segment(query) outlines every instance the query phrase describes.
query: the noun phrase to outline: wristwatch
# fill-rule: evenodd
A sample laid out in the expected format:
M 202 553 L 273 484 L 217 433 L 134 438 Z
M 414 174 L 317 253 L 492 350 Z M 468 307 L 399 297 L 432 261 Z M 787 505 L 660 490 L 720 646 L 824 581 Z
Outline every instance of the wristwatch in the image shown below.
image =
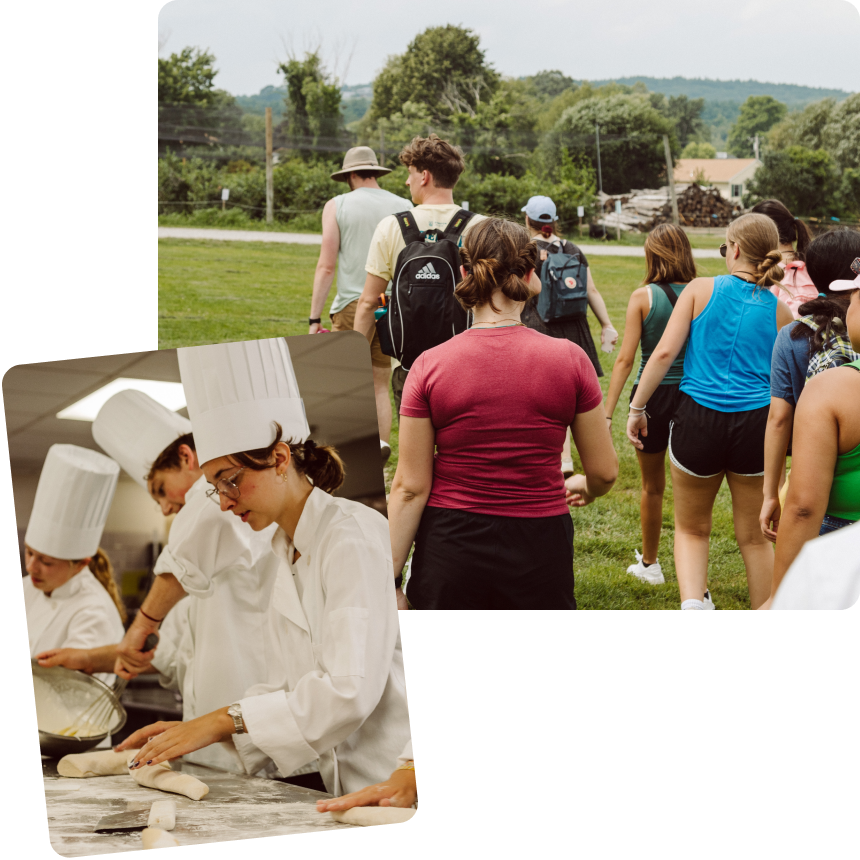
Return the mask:
M 247 733 L 242 713 L 241 706 L 238 702 L 228 707 L 227 713 L 232 718 L 234 725 L 236 734 L 243 734 Z
M 321 324 L 321 318 L 310 318 L 308 321 L 309 325 L 316 324 Z

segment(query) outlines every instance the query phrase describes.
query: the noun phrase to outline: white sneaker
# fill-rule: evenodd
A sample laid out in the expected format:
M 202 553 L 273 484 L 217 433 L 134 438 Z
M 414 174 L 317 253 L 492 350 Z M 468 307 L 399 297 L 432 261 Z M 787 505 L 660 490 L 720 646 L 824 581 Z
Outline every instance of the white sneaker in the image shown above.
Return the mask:
M 639 551 L 635 551 L 637 562 L 627 568 L 627 573 L 632 575 L 645 582 L 655 585 L 664 583 L 665 581 L 660 564 L 657 562 L 646 566 L 643 562 L 643 556 Z
M 714 610 L 715 608 L 709 591 L 706 591 L 703 600 L 689 599 L 682 602 L 681 607 L 682 610 Z
M 570 478 L 574 473 L 574 467 L 572 459 L 562 459 L 561 464 L 562 473 L 564 478 Z
M 714 610 L 715 608 L 712 598 L 708 589 L 706 591 L 704 596 L 703 605 L 704 610 Z
M 391 450 L 390 445 L 386 442 L 380 440 L 381 450 L 381 456 L 383 463 L 387 462 L 391 455 Z

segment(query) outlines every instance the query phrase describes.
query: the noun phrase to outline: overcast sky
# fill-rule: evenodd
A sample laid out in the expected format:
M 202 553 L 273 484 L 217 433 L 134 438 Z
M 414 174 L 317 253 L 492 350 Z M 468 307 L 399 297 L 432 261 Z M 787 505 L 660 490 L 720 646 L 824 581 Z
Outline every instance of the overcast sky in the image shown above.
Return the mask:
M 401 53 L 414 36 L 427 26 L 453 24 L 467 26 L 480 35 L 487 58 L 501 74 L 517 77 L 556 67 L 575 79 L 601 79 L 624 76 L 735 78 L 859 91 L 860 81 L 860 11 L 848 0 L 727 0 L 705 3 L 694 0 L 546 0 L 532 3 L 516 0 L 440 0 L 399 3 L 347 0 L 171 0 L 159 15 L 160 57 L 191 46 L 209 49 L 217 58 L 217 86 L 235 94 L 254 94 L 266 85 L 283 83 L 276 67 L 287 55 L 320 45 L 328 66 L 350 85 L 371 82 L 389 54 Z

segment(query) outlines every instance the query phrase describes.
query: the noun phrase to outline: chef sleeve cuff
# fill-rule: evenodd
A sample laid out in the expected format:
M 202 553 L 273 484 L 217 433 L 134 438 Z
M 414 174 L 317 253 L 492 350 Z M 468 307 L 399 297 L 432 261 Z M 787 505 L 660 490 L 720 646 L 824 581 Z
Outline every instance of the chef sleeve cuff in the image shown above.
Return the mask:
M 155 575 L 170 573 L 174 575 L 187 593 L 199 598 L 205 598 L 211 596 L 214 589 L 211 581 L 205 576 L 201 570 L 187 560 L 174 555 L 168 546 L 163 549 L 156 562 L 154 569 Z
M 398 758 L 397 765 L 399 767 L 409 762 L 414 760 L 411 737 L 401 754 Z
M 318 757 L 318 753 L 306 742 L 297 724 L 289 704 L 286 691 L 281 690 L 270 693 L 242 699 L 240 705 L 250 740 L 273 760 L 282 774 L 289 774 Z

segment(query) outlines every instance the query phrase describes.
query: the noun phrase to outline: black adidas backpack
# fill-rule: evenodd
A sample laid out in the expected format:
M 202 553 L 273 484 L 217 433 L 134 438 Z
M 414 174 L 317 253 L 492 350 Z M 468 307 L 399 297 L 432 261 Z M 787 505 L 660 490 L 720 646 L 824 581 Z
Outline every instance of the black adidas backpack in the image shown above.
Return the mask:
M 375 323 L 383 353 L 397 358 L 407 372 L 422 352 L 446 341 L 471 326 L 471 316 L 459 304 L 454 295 L 454 289 L 461 279 L 460 273 L 459 238 L 473 214 L 460 208 L 443 231 L 419 231 L 411 210 L 396 215 L 406 246 L 399 254 L 391 284 L 391 295 L 387 311 Z

